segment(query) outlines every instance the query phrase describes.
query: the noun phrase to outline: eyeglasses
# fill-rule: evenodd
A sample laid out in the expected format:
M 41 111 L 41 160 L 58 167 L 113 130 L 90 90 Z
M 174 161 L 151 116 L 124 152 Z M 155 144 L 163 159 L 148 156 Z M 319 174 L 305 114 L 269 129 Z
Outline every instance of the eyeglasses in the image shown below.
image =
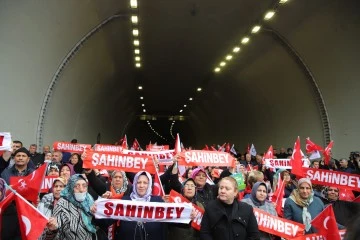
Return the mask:
M 191 189 L 197 187 L 195 185 L 191 184 L 185 184 L 184 187 L 186 188 L 190 188 Z

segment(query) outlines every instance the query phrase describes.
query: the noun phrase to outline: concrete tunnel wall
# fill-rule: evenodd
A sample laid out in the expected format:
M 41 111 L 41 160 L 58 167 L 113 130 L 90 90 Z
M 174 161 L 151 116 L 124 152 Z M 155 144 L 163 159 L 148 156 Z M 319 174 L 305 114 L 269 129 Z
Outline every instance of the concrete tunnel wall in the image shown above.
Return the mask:
M 296 137 L 300 134 L 301 140 L 310 135 L 313 141 L 324 145 L 321 121 L 314 95 L 314 91 L 302 71 L 281 45 L 268 35 L 264 34 L 258 37 L 265 38 L 272 43 L 270 48 L 243 64 L 236 65 L 227 72 L 212 79 L 205 92 L 191 109 L 190 128 L 180 130 L 180 136 L 192 131 L 196 138 L 196 143 L 189 140 L 189 144 L 200 147 L 204 144 L 221 143 L 227 141 L 233 142 L 241 150 L 250 142 L 254 142 L 259 151 L 263 151 L 271 144 L 277 147 L 293 146 Z M 51 80 L 60 63 L 73 46 L 87 33 L 104 19 L 96 10 L 97 5 L 88 0 L 86 5 L 79 1 L 45 2 L 31 1 L 0 1 L 0 61 L 1 83 L 0 90 L 2 114 L 0 120 L 1 131 L 11 131 L 14 138 L 22 140 L 26 146 L 36 141 L 37 129 L 41 105 Z M 137 112 L 135 86 L 132 80 L 134 72 L 130 50 L 130 27 L 128 21 L 118 21 L 110 24 L 93 36 L 76 55 L 65 69 L 56 86 L 46 114 L 42 143 L 49 144 L 56 140 L 69 140 L 75 137 L 85 143 L 94 143 L 98 132 L 102 133 L 102 142 L 113 142 L 127 130 L 137 128 L 127 123 L 139 123 L 133 120 Z M 323 94 L 330 120 L 335 157 L 347 156 L 350 151 L 360 150 L 358 138 L 360 131 L 358 124 L 359 112 L 359 63 L 357 54 L 359 50 L 359 17 L 355 7 L 334 1 L 300 23 L 290 32 L 277 31 L 283 34 L 305 60 L 309 66 Z M 124 36 L 116 47 L 121 48 L 114 52 L 113 43 L 106 32 L 121 31 Z M 137 134 L 132 130 L 133 137 L 141 136 L 141 132 Z M 252 44 L 256 47 L 256 39 Z

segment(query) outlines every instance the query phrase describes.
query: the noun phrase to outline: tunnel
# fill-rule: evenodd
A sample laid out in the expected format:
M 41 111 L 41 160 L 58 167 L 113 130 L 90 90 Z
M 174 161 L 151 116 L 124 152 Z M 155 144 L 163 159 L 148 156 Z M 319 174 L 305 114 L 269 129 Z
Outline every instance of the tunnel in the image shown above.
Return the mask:
M 35 142 L 39 148 L 57 141 L 69 141 L 74 138 L 83 143 L 114 143 L 126 134 L 129 142 L 136 138 L 144 148 L 148 142 L 173 145 L 175 136 L 178 132 L 185 147 L 200 149 L 205 145 L 231 143 L 241 152 L 253 142 L 259 151 L 265 151 L 270 144 L 276 147 L 292 147 L 297 137 L 301 137 L 303 149 L 306 136 L 323 146 L 334 140 L 334 158 L 347 157 L 349 152 L 359 150 L 359 111 L 360 67 L 358 54 L 360 50 L 360 2 L 355 0 L 259 0 L 170 0 L 132 1 L 106 0 L 53 1 L 1 0 L 0 6 L 0 110 L 0 131 L 11 131 L 13 139 L 21 140 L 26 146 Z

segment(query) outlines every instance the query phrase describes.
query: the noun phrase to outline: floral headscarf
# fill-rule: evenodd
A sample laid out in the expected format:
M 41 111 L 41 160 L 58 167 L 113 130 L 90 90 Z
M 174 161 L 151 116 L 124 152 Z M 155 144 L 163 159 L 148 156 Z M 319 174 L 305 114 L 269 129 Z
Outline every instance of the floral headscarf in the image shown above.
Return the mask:
M 94 201 L 92 197 L 87 191 L 86 196 L 86 197 L 84 201 L 80 202 L 75 199 L 74 193 L 74 189 L 75 185 L 78 180 L 84 180 L 88 182 L 86 178 L 80 174 L 75 174 L 70 177 L 70 178 L 65 188 L 61 191 L 60 196 L 63 198 L 67 200 L 77 207 L 81 209 L 81 215 L 83 222 L 85 225 L 88 231 L 94 233 L 96 232 L 96 228 L 92 225 L 91 221 L 92 219 L 92 215 L 90 209 L 90 208 L 94 203 Z
M 114 189 L 117 194 L 118 194 L 122 193 L 126 191 L 129 183 L 128 184 L 128 180 L 124 171 L 113 171 L 111 174 L 112 179 L 114 177 L 116 173 L 120 172 L 122 176 L 123 180 L 123 184 L 121 188 L 115 188 L 115 186 L 111 183 L 112 188 Z
M 133 190 L 131 194 L 130 193 L 130 198 L 134 201 L 144 201 L 149 202 L 151 198 L 152 188 L 152 179 L 151 174 L 145 171 L 139 171 L 135 176 L 133 182 Z M 148 178 L 149 182 L 147 190 L 144 196 L 139 196 L 137 192 L 137 185 L 138 179 L 141 175 L 145 175 Z

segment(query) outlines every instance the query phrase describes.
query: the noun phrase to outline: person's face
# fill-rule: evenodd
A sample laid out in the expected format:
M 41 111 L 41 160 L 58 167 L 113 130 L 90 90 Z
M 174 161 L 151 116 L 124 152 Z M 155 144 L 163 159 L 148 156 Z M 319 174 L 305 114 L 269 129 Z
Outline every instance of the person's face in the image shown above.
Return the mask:
M 191 178 L 193 170 L 191 169 L 189 169 L 188 172 L 187 178 Z
M 277 154 L 277 150 L 275 149 L 273 149 L 273 153 L 274 155 Z
M 43 149 L 43 153 L 45 153 L 45 154 L 50 152 L 50 147 L 48 146 L 44 146 Z
M 112 184 L 117 188 L 121 188 L 123 186 L 123 182 L 124 180 L 122 174 L 120 172 L 116 172 L 113 178 L 112 179 Z
M 313 164 L 313 168 L 318 169 L 319 169 L 319 162 L 314 162 Z
M 55 199 L 59 199 L 60 197 L 60 193 L 64 188 L 65 187 L 63 183 L 58 180 L 58 182 L 57 180 L 53 186 L 53 194 Z
M 291 149 L 290 151 L 289 149 L 288 154 L 292 155 L 293 151 Z
M 308 199 L 312 191 L 310 185 L 307 183 L 302 183 L 299 187 L 299 194 L 302 199 Z
M 45 156 L 45 160 L 50 160 L 51 162 L 52 157 L 52 153 L 48 152 L 50 153 L 46 153 Z
M 192 181 L 188 181 L 184 186 L 184 196 L 189 199 L 191 199 L 195 196 L 196 186 L 194 182 Z
M 33 154 L 36 152 L 36 146 L 31 146 L 29 147 L 29 151 L 32 155 Z
M 205 185 L 207 176 L 206 175 L 204 172 L 200 171 L 200 173 L 199 171 L 197 175 L 196 175 L 194 180 L 197 186 L 199 187 L 203 187 Z
M 262 156 L 260 155 L 256 155 L 256 159 L 257 163 L 260 163 L 258 164 L 262 163 Z
M 71 174 L 70 168 L 67 166 L 63 166 L 60 173 L 60 176 L 66 178 L 64 179 L 69 179 Z
M 347 168 L 348 164 L 348 161 L 344 159 L 341 159 L 340 162 L 340 166 L 343 168 Z
M 13 143 L 12 147 L 13 153 L 17 150 L 21 148 L 22 147 L 21 143 Z
M 85 180 L 81 179 L 79 180 L 75 183 L 74 189 L 74 193 L 82 193 L 87 192 L 88 186 L 87 182 Z
M 26 156 L 28 155 L 22 152 L 18 152 L 15 156 L 14 158 L 15 162 L 15 165 L 18 166 L 26 166 L 28 163 L 30 159 L 30 157 Z
M 251 155 L 250 154 L 246 154 L 246 161 L 249 162 L 251 161 Z
M 280 151 L 280 153 L 285 153 L 285 148 L 281 148 Z
M 283 181 L 286 182 L 290 182 L 291 178 L 289 173 L 287 172 L 285 172 L 283 176 Z
M 232 182 L 228 180 L 221 180 L 219 184 L 218 196 L 219 200 L 223 201 L 223 202 L 228 204 L 232 204 L 237 194 L 237 190 Z
M 145 195 L 147 191 L 149 185 L 149 181 L 148 177 L 144 175 L 140 175 L 137 181 L 136 185 L 136 189 L 139 196 L 141 197 Z
M 76 164 L 78 163 L 79 159 L 77 155 L 75 154 L 73 155 L 72 155 L 70 160 L 71 164 L 75 165 Z
M 58 163 L 62 162 L 61 161 L 61 156 L 59 152 L 55 152 L 53 153 L 53 157 L 52 161 Z
M 256 193 L 256 198 L 260 201 L 262 202 L 263 200 L 264 202 L 267 196 L 267 192 L 265 186 L 261 185 L 260 185 L 257 190 Z
M 245 173 L 246 170 L 244 166 L 242 164 L 239 168 L 239 169 L 241 173 Z
M 328 190 L 328 198 L 330 201 L 334 201 L 338 200 L 339 196 L 339 190 L 337 188 L 333 187 L 329 187 Z
M 48 175 L 49 176 L 57 176 L 58 177 L 59 176 L 59 172 L 54 168 L 50 168 Z
M 240 160 L 244 161 L 245 159 L 245 155 L 241 155 L 240 158 Z

